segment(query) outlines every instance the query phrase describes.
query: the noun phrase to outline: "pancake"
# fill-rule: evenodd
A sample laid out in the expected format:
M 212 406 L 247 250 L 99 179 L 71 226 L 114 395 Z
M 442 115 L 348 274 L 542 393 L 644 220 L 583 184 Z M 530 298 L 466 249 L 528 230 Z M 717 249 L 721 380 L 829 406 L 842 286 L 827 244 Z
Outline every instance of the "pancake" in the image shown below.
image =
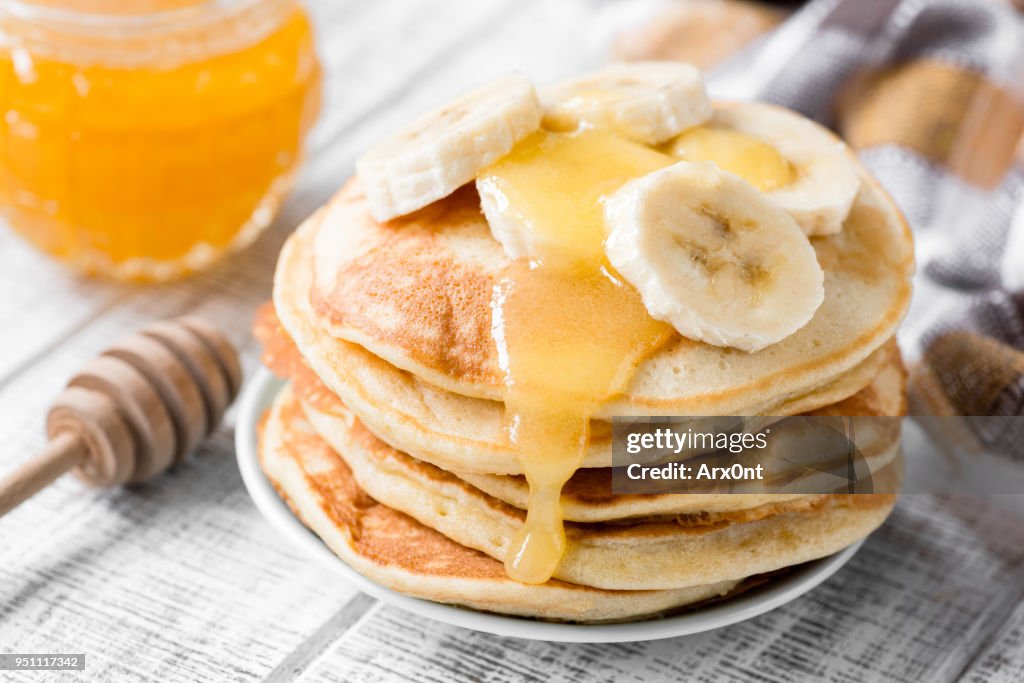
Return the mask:
M 865 537 L 886 519 L 895 496 L 857 494 L 801 496 L 736 516 L 725 515 L 706 525 L 701 519 L 642 522 L 631 525 L 566 523 L 567 549 L 553 576 L 564 581 L 614 590 L 649 590 L 683 588 L 724 580 L 735 580 L 830 555 Z M 343 419 L 332 419 L 327 430 L 323 430 L 322 414 L 303 405 L 308 421 L 348 464 L 358 485 L 378 502 L 409 515 L 464 546 L 477 549 L 497 559 L 504 558 L 509 543 L 525 519 L 525 511 L 490 496 L 451 473 L 397 451 L 365 428 L 355 415 L 341 408 Z
M 609 591 L 553 580 L 540 585 L 523 585 L 507 578 L 502 564 L 480 552 L 462 546 L 407 516 L 374 501 L 357 486 L 346 463 L 312 430 L 288 389 L 281 391 L 260 430 L 260 456 L 263 469 L 292 510 L 348 565 L 381 586 L 420 598 L 496 612 L 555 620 L 592 623 L 632 620 L 655 616 L 739 592 L 763 579 L 721 580 L 707 585 L 664 591 Z
M 764 504 L 800 498 L 801 494 L 695 494 L 691 495 L 649 494 L 614 495 L 611 491 L 612 470 L 608 468 L 578 470 L 562 489 L 562 513 L 568 521 L 597 522 L 666 515 L 698 515 L 706 519 L 710 514 L 748 509 Z M 906 408 L 905 389 L 905 371 L 897 356 L 863 391 L 841 402 L 815 411 L 811 415 L 870 416 L 904 414 Z M 307 389 L 297 390 L 306 408 L 307 416 L 321 435 L 339 451 L 348 452 L 352 449 L 348 444 L 354 415 L 314 378 L 307 380 Z M 529 501 L 529 489 L 524 477 L 475 474 L 457 471 L 457 476 L 489 495 L 524 511 Z M 875 473 L 893 459 L 899 435 L 897 425 L 890 425 L 895 430 L 874 446 L 860 438 L 858 442 Z M 807 482 L 802 482 L 802 490 L 812 490 Z
M 611 470 L 607 468 L 579 470 L 567 483 L 562 492 L 562 510 L 566 520 L 582 522 L 597 522 L 635 517 L 670 514 L 698 514 L 707 519 L 709 514 L 747 509 L 768 503 L 800 498 L 800 494 L 760 494 L 616 495 L 611 492 Z M 809 413 L 818 416 L 896 416 L 906 414 L 906 371 L 897 354 L 866 388 L 842 401 Z M 529 488 L 524 477 L 480 474 L 459 472 L 461 478 L 489 495 L 521 509 L 528 508 Z
M 501 423 L 500 404 L 490 402 L 498 408 L 498 414 L 485 422 L 462 418 L 441 419 L 443 402 L 420 400 L 421 418 L 431 417 L 439 429 L 453 421 L 464 434 L 457 440 L 449 433 L 428 432 L 424 423 L 401 413 L 383 414 L 383 425 L 374 418 L 382 413 L 354 411 L 368 429 L 398 450 L 413 453 L 418 458 L 457 474 L 492 495 L 525 510 L 529 490 L 523 477 L 513 474 L 519 469 L 514 454 L 505 441 Z M 567 520 L 588 522 L 656 514 L 683 514 L 743 508 L 759 504 L 757 495 L 733 494 L 726 496 L 613 496 L 609 495 L 610 470 L 611 462 L 610 423 L 595 422 L 588 459 L 590 467 L 579 471 L 570 479 L 563 492 L 562 507 Z M 290 379 L 296 392 L 315 414 L 314 418 L 325 435 L 346 428 L 349 412 L 338 397 L 311 371 L 281 327 L 271 305 L 265 305 L 257 313 L 254 329 L 263 346 L 263 362 L 281 377 Z M 810 413 L 816 415 L 901 415 L 905 413 L 904 371 L 898 348 L 892 341 L 871 356 L 885 362 L 866 387 L 853 396 Z M 455 398 L 460 403 L 483 403 L 481 399 Z M 427 440 L 411 438 L 407 432 L 418 430 Z M 403 373 L 410 383 L 424 384 L 407 373 Z M 486 473 L 510 471 L 514 476 Z M 433 388 L 434 393 L 452 395 Z
M 264 347 L 264 361 L 281 376 L 292 377 L 301 394 L 308 390 L 323 392 L 322 387 L 309 388 L 322 382 L 329 388 L 323 400 L 329 403 L 334 393 L 376 434 L 395 447 L 445 469 L 486 474 L 518 474 L 522 471 L 513 447 L 508 442 L 504 424 L 504 406 L 501 402 L 460 395 L 440 388 L 390 364 L 360 346 L 326 334 L 311 322 L 313 314 L 303 293 L 311 284 L 312 274 L 301 266 L 307 248 L 300 230 L 282 250 L 275 282 L 273 309 L 265 306 L 257 316 L 256 333 Z M 892 339 L 849 370 L 802 395 L 784 398 L 769 414 L 790 416 L 835 403 L 863 389 L 899 351 Z M 584 468 L 611 467 L 611 424 L 597 419 L 591 424 L 591 438 L 580 466 Z M 322 214 L 315 214 L 309 221 L 317 222 Z M 282 277 L 281 272 L 290 273 L 293 277 Z
M 472 186 L 411 215 L 381 225 L 371 218 L 358 180 L 351 180 L 317 216 L 300 227 L 283 250 L 275 279 L 275 303 L 283 324 L 313 368 L 331 386 L 332 347 L 340 340 L 358 344 L 382 360 L 455 394 L 497 400 L 502 397 L 502 377 L 491 332 L 490 300 L 497 276 L 510 262 L 490 233 Z M 891 337 L 909 302 L 913 259 L 910 231 L 892 201 L 858 164 L 863 176 L 862 187 L 840 234 L 811 239 L 825 274 L 825 300 L 810 322 L 793 335 L 756 353 L 746 353 L 676 337 L 640 364 L 625 392 L 602 405 L 595 417 L 622 415 L 733 415 L 766 414 L 796 397 L 807 395 L 853 368 Z M 314 325 L 316 336 L 301 333 L 300 318 Z

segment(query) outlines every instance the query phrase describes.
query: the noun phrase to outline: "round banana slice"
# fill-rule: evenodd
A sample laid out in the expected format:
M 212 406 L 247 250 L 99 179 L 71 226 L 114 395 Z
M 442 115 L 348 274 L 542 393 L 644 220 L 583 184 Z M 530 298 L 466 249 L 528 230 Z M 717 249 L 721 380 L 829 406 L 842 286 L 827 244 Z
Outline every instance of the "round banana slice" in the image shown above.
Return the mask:
M 371 213 L 376 220 L 383 221 L 411 213 L 449 195 L 464 184 L 473 181 L 478 172 L 509 152 L 517 142 L 540 127 L 541 111 L 536 91 L 528 78 L 520 74 L 511 74 L 486 83 L 425 114 L 367 151 L 357 162 L 357 174 L 366 193 Z
M 647 144 L 658 144 L 675 136 L 684 130 L 708 120 L 713 112 L 700 72 L 692 65 L 676 62 L 635 62 L 611 65 L 600 71 L 544 87 L 539 91 L 544 110 L 543 124 L 547 129 L 563 132 L 575 130 L 582 126 L 611 129 L 633 140 Z
M 750 181 L 789 213 L 808 236 L 835 234 L 840 231 L 861 185 L 861 180 L 846 145 L 828 130 L 798 114 L 777 106 L 755 103 L 719 105 L 710 121 L 703 126 L 686 131 L 670 144 L 669 151 L 678 158 L 690 161 L 713 161 L 723 169 L 737 174 Z
M 823 273 L 811 245 L 792 217 L 746 181 L 709 163 L 680 162 L 628 183 L 608 198 L 604 207 L 609 234 L 606 244 L 607 256 L 618 272 L 638 290 L 651 317 L 668 322 L 683 336 L 711 344 L 754 352 L 789 336 L 810 320 L 824 298 Z

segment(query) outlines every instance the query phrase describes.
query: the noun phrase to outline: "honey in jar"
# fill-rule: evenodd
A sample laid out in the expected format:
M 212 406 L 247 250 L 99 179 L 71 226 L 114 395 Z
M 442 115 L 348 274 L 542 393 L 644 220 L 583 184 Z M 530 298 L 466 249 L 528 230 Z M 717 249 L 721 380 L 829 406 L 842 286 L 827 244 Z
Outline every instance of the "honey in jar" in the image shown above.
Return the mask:
M 246 243 L 268 225 L 289 188 L 301 156 L 302 141 L 318 110 L 320 74 L 309 19 L 296 0 L 0 0 L 0 208 L 7 223 L 35 246 L 86 271 L 132 280 L 164 279 L 204 267 L 219 256 Z

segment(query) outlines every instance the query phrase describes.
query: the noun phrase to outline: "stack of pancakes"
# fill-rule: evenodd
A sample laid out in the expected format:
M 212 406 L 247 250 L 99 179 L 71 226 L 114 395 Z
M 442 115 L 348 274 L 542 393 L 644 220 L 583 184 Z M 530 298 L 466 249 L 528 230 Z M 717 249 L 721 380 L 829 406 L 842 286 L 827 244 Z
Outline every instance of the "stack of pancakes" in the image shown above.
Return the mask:
M 909 301 L 913 253 L 908 229 L 890 200 L 865 173 L 862 189 L 840 234 L 811 239 L 825 274 L 825 300 L 809 324 L 781 342 L 751 354 L 675 337 L 640 364 L 626 391 L 599 407 L 582 464 L 562 492 L 568 546 L 552 580 L 532 586 L 508 579 L 501 560 L 524 519 L 530 493 L 505 430 L 502 379 L 491 329 L 490 302 L 496 276 L 510 262 L 491 235 L 471 186 L 412 215 L 381 224 L 372 219 L 357 180 L 349 182 L 330 203 L 307 220 L 284 246 L 275 277 L 273 305 L 260 310 L 255 328 L 268 366 L 291 383 L 279 394 L 262 427 L 261 458 L 265 472 L 298 515 L 349 565 L 381 585 L 418 597 L 492 611 L 547 619 L 592 622 L 637 619 L 738 592 L 785 568 L 829 555 L 863 538 L 882 523 L 893 506 L 893 495 L 711 494 L 614 495 L 611 490 L 611 417 L 618 416 L 682 415 L 898 415 L 904 413 L 904 370 L 892 335 Z

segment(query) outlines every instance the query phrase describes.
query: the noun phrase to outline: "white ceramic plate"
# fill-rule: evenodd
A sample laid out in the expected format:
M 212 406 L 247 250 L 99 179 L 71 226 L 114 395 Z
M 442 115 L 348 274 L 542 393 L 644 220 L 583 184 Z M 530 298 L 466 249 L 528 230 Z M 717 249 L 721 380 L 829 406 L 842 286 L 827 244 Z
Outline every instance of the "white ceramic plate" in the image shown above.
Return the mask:
M 855 554 L 860 543 L 834 555 L 802 566 L 766 584 L 726 601 L 674 616 L 630 623 L 590 625 L 551 623 L 472 610 L 411 597 L 376 584 L 354 570 L 332 552 L 296 518 L 263 474 L 258 463 L 256 425 L 261 416 L 283 383 L 262 367 L 249 384 L 241 399 L 236 428 L 237 459 L 244 482 L 256 506 L 266 519 L 290 542 L 364 592 L 383 602 L 441 622 L 498 635 L 538 640 L 573 642 L 628 642 L 659 639 L 693 634 L 718 628 L 754 617 L 780 606 L 809 591 L 831 576 Z

